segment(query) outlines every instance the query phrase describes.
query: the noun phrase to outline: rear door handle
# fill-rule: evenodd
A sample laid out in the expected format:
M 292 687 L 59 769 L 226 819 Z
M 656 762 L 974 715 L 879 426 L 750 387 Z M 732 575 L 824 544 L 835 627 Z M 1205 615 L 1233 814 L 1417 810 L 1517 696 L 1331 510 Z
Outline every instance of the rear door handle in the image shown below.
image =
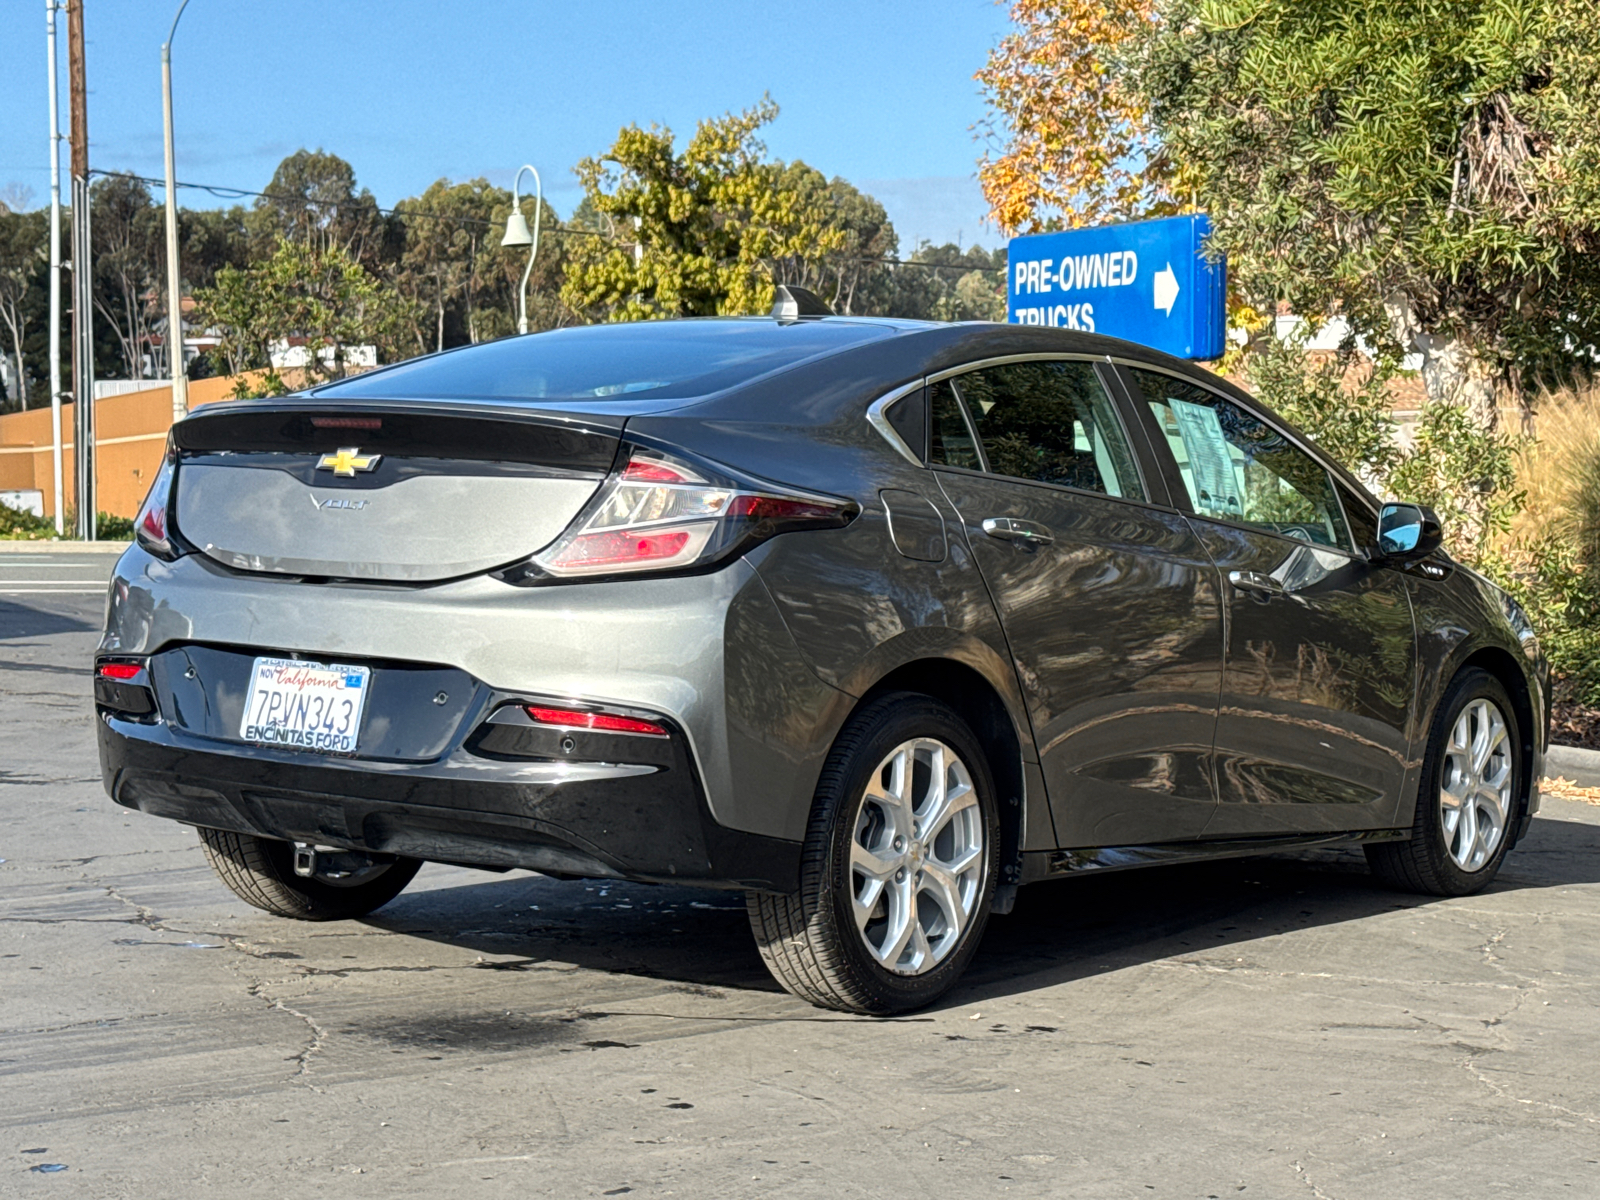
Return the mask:
M 1053 534 L 1048 527 L 1036 522 L 1006 517 L 996 517 L 983 520 L 981 526 L 985 534 L 998 540 L 1018 542 L 1034 545 L 1047 545 L 1053 542 Z
M 1265 595 L 1286 595 L 1287 590 L 1282 583 L 1270 575 L 1258 572 L 1233 570 L 1228 574 L 1229 581 L 1234 589 Z

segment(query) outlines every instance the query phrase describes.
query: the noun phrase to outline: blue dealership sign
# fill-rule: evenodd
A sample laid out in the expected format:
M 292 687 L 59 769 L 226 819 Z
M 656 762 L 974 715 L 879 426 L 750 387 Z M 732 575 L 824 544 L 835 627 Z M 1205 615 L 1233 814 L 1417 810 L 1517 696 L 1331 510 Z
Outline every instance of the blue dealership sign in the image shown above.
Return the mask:
M 1210 360 L 1222 356 L 1225 339 L 1225 263 L 1208 263 L 1201 250 L 1210 225 L 1204 214 L 1011 238 L 1008 254 L 1008 318 L 1009 322 L 1086 330 L 1126 339 L 1187 359 Z

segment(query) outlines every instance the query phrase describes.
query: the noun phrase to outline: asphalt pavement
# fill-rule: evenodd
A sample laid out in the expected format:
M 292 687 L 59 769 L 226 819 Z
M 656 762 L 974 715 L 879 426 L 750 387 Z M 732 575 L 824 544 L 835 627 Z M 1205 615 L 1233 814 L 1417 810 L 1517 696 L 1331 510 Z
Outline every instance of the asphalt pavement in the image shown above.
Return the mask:
M 426 867 L 406 894 L 366 922 L 282 922 L 243 905 L 210 876 L 190 829 L 116 808 L 102 792 L 95 758 L 88 672 L 111 555 L 0 555 L 0 1196 L 856 1197 L 967 1196 L 1420 1198 L 1600 1194 L 1600 1078 L 1595 1071 L 1600 910 L 1600 808 L 1551 800 L 1493 888 L 1474 898 L 1435 901 L 1377 889 L 1357 854 L 1341 851 L 1090 878 L 1024 889 L 1013 915 L 996 919 L 968 979 L 937 1009 L 885 1022 L 816 1011 L 781 993 L 761 968 L 736 894 Z
M 0 599 L 22 604 L 27 598 L 47 596 L 102 597 L 111 568 L 125 544 L 101 543 L 93 549 L 64 548 L 60 543 L 0 542 Z

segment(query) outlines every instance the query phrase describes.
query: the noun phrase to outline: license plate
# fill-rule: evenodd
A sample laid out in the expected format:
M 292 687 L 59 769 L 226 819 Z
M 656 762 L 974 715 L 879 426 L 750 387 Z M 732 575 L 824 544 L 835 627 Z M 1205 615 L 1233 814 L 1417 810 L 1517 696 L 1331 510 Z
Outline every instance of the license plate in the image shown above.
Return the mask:
M 264 657 L 254 660 L 250 692 L 240 728 L 240 738 L 254 743 L 347 753 L 356 751 L 371 669 L 360 666 L 333 665 Z

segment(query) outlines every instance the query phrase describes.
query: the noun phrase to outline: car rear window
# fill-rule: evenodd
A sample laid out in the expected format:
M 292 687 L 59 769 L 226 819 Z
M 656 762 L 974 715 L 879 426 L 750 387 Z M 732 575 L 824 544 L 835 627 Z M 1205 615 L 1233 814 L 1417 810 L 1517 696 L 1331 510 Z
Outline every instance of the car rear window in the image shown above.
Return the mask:
M 318 388 L 317 396 L 351 397 L 526 400 L 560 399 L 589 400 L 669 399 L 706 395 L 802 361 L 894 334 L 892 326 L 846 321 L 803 321 L 784 323 L 762 318 L 665 321 L 569 328 L 511 338 L 425 357 Z

